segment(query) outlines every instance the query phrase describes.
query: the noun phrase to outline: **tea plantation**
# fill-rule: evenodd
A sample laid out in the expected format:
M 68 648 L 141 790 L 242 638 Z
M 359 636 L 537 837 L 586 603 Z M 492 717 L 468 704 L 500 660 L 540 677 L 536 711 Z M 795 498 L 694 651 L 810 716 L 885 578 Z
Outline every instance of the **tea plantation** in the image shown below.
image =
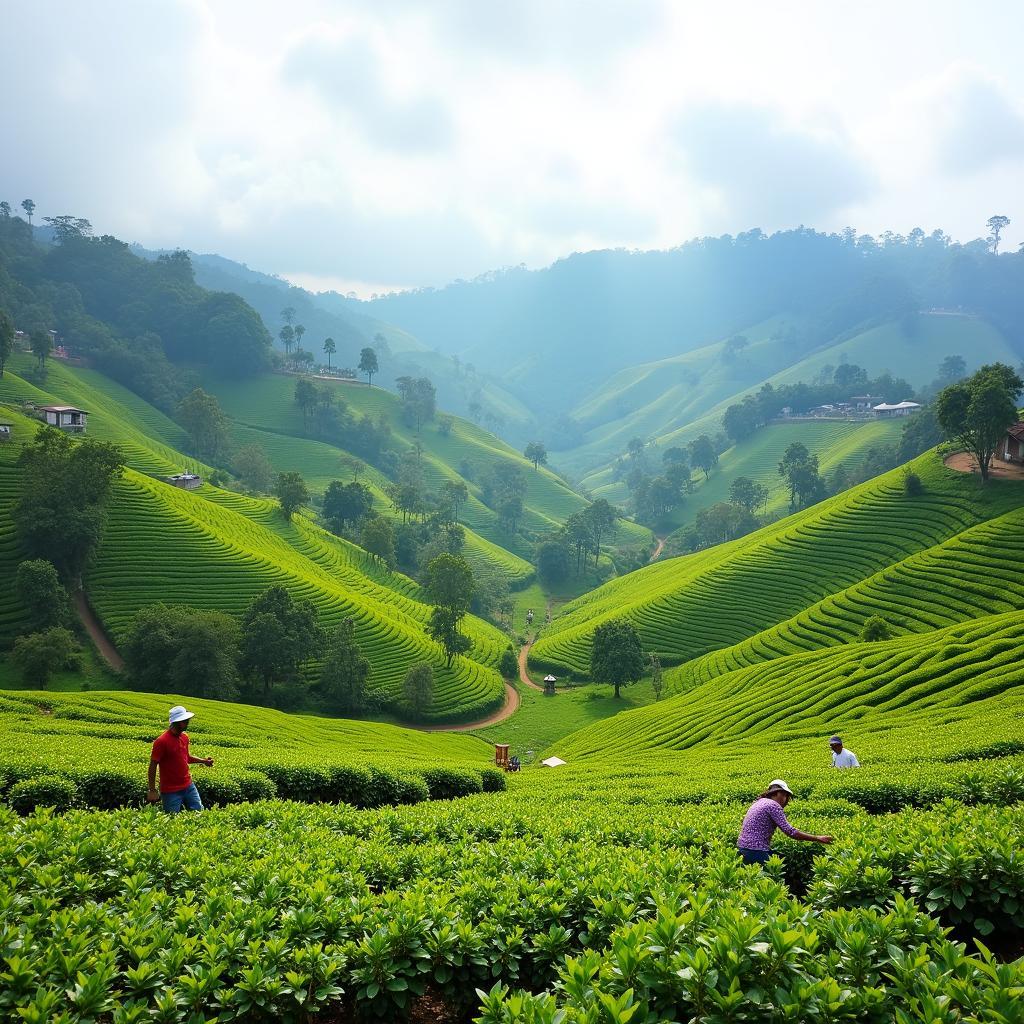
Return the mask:
M 584 675 L 588 671 L 591 633 L 603 621 L 624 616 L 637 626 L 646 649 L 656 651 L 665 663 L 676 664 L 731 646 L 774 627 L 835 594 L 882 573 L 886 581 L 894 574 L 887 570 L 911 556 L 942 544 L 964 531 L 1009 512 L 1024 503 L 1024 483 L 1005 481 L 980 491 L 975 479 L 946 469 L 932 451 L 910 464 L 923 481 L 923 493 L 910 497 L 903 487 L 903 470 L 895 470 L 739 540 L 701 552 L 660 563 L 615 580 L 569 604 L 545 630 L 531 652 L 531 663 Z M 972 587 L 973 599 L 989 612 L 1008 607 L 998 586 L 992 585 L 986 598 Z M 955 573 L 930 585 L 950 592 L 960 577 Z M 975 533 L 961 551 L 966 570 L 972 559 L 966 546 L 985 542 Z M 927 595 L 907 595 L 909 603 L 928 605 Z M 958 557 L 957 548 L 950 548 L 945 564 Z M 989 554 L 993 559 L 1002 556 L 997 544 Z M 1019 543 L 1008 558 L 1018 559 Z

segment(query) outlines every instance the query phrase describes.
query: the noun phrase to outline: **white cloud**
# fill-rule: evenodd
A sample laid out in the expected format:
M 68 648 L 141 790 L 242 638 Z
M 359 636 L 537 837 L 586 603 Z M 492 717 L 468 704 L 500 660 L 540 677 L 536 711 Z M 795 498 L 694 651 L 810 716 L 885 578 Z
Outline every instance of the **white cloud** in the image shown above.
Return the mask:
M 429 285 L 518 262 L 539 265 L 577 248 L 671 246 L 695 234 L 807 224 L 831 229 L 852 221 L 861 231 L 942 226 L 955 235 L 976 236 L 996 208 L 1024 225 L 1024 212 L 1015 209 L 1024 162 L 1024 67 L 990 42 L 1024 35 L 1024 8 L 1010 0 L 988 0 L 970 13 L 949 0 L 866 1 L 854 7 L 726 0 L 716 5 L 678 4 L 665 0 L 519 0 L 499 5 L 467 0 L 379 3 L 368 0 L 158 0 L 142 5 L 130 0 L 42 0 L 7 7 L 0 42 L 0 137 L 11 154 L 0 171 L 0 194 L 15 203 L 31 195 L 42 214 L 70 212 L 88 217 L 100 228 L 146 244 L 222 252 L 259 268 L 315 279 Z

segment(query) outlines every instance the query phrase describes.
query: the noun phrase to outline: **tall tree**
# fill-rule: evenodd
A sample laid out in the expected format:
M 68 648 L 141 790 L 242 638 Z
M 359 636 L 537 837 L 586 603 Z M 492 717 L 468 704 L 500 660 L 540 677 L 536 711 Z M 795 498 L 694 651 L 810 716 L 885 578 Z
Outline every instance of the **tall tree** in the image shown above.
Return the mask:
M 18 637 L 14 643 L 11 657 L 14 664 L 18 669 L 24 682 L 34 687 L 45 687 L 54 672 L 64 668 L 79 668 L 79 646 L 73 634 L 67 628 L 56 626 L 43 631 Z
M 294 307 L 286 306 L 281 312 L 280 316 L 285 325 L 291 326 L 294 322 L 296 315 L 296 311 Z
M 825 496 L 825 488 L 819 474 L 819 461 L 817 455 L 812 455 L 801 442 L 793 442 L 788 446 L 778 467 L 778 473 L 785 478 L 790 491 L 790 508 L 794 510 L 808 506 Z
M 294 328 L 294 335 L 296 347 L 299 352 L 302 352 L 301 342 L 306 330 L 304 326 L 298 323 Z
M 216 397 L 207 393 L 200 388 L 196 388 L 178 404 L 178 419 L 190 436 L 194 451 L 199 457 L 214 462 L 218 460 L 227 448 L 227 419 Z
M 379 562 L 389 567 L 394 567 L 396 560 L 396 554 L 394 530 L 390 521 L 380 516 L 375 516 L 367 519 L 364 523 L 361 534 L 360 545 Z
M 247 679 L 260 681 L 266 694 L 277 683 L 297 680 L 301 665 L 321 653 L 324 638 L 314 605 L 308 600 L 295 601 L 285 587 L 275 586 L 255 597 L 242 618 L 241 669 Z
M 5 366 L 13 352 L 14 346 L 15 331 L 13 322 L 4 310 L 0 309 L 0 379 L 4 374 Z
M 37 359 L 38 369 L 43 370 L 47 359 L 52 352 L 53 348 L 53 340 L 51 335 L 48 330 L 36 329 L 31 332 L 30 337 L 30 344 L 31 350 Z
M 687 449 L 691 465 L 702 470 L 707 480 L 710 476 L 710 472 L 718 463 L 718 455 L 710 438 L 707 434 L 703 434 L 689 442 Z
M 459 508 L 469 500 L 469 493 L 468 488 L 464 481 L 446 480 L 442 487 L 441 496 L 443 513 L 448 515 L 452 522 L 459 523 Z
M 279 337 L 285 348 L 286 354 L 290 355 L 292 346 L 295 342 L 295 334 L 294 329 L 290 324 L 286 324 L 279 330 Z
M 967 367 L 964 358 L 956 353 L 945 357 L 940 365 L 937 379 L 941 384 L 946 385 L 957 382 L 966 376 Z
M 67 592 L 53 563 L 45 559 L 33 559 L 20 562 L 15 573 L 15 588 L 21 602 L 28 611 L 32 631 L 42 631 L 54 626 L 65 625 L 70 617 L 70 606 Z
M 432 666 L 427 663 L 419 663 L 411 666 L 408 670 L 403 683 L 403 694 L 411 710 L 418 716 L 423 714 L 430 706 L 433 700 L 434 679 Z
M 304 432 L 308 434 L 309 430 L 309 416 L 319 403 L 319 398 L 315 387 L 312 381 L 304 376 L 296 381 L 294 396 L 295 403 L 299 406 L 303 416 Z
M 595 556 L 595 566 L 599 558 L 602 540 L 614 527 L 619 517 L 619 513 L 605 498 L 599 498 L 584 510 L 583 514 L 592 539 L 592 549 Z
M 462 653 L 469 648 L 469 640 L 460 633 L 459 626 L 469 608 L 474 592 L 474 582 L 471 568 L 463 557 L 450 554 L 442 554 L 428 563 L 424 581 L 424 588 L 427 599 L 434 606 L 427 629 L 428 634 L 445 649 L 446 665 L 450 666 L 455 655 Z
M 339 533 L 348 525 L 357 526 L 370 515 L 373 507 L 373 495 L 369 488 L 359 482 L 351 482 L 343 484 L 339 481 L 332 481 L 325 490 L 323 502 L 323 516 L 332 532 Z
M 32 218 L 37 205 L 30 199 L 24 199 L 21 203 L 21 207 L 25 212 L 30 227 L 32 223 Z
M 191 695 L 222 700 L 236 699 L 238 695 L 238 666 L 241 634 L 238 622 L 233 616 L 218 611 L 158 603 L 140 609 L 134 616 L 121 649 L 129 677 L 136 687 L 148 691 Z
M 364 347 L 361 351 L 358 367 L 359 371 L 366 375 L 368 386 L 372 385 L 372 376 L 379 371 L 378 357 L 374 349 L 370 347 Z
M 283 516 L 289 520 L 295 512 L 309 501 L 309 493 L 301 474 L 295 471 L 284 473 L 279 473 L 277 481 L 274 486 L 274 494 L 278 499 Z
M 767 501 L 768 489 L 764 484 L 742 476 L 736 478 L 731 484 L 729 494 L 730 501 L 741 506 L 749 512 L 762 505 Z
M 659 657 L 652 652 L 649 656 L 649 663 L 651 675 L 652 688 L 656 701 L 661 699 L 663 688 L 663 669 Z
M 947 437 L 954 440 L 973 456 L 984 483 L 988 480 L 991 461 L 1005 435 L 1006 429 L 1018 419 L 1017 399 L 1024 388 L 1024 382 L 1013 368 L 1000 363 L 984 365 L 971 377 L 946 387 L 940 392 L 935 401 L 936 416 Z
M 591 678 L 597 683 L 611 683 L 614 687 L 614 698 L 620 698 L 620 687 L 637 681 L 643 676 L 646 660 L 638 632 L 632 623 L 624 619 L 617 619 L 600 624 L 594 631 L 591 656 Z
M 106 521 L 106 509 L 114 483 L 123 473 L 123 459 L 117 447 L 93 438 L 74 439 L 56 428 L 44 426 L 40 428 L 34 440 L 23 448 L 18 460 L 24 471 L 20 498 L 12 511 L 16 528 L 27 551 L 35 557 L 51 560 L 65 580 L 77 585 L 101 538 Z
M 1004 215 L 994 215 L 986 222 L 990 232 L 987 240 L 989 243 L 993 254 L 997 254 L 1002 232 L 1011 222 L 1009 217 Z
M 325 339 L 323 346 L 323 350 L 328 359 L 328 370 L 330 373 L 331 367 L 331 357 L 337 352 L 336 344 L 333 338 L 329 337 Z
M 5 201 L 0 201 L 0 219 L 6 220 L 10 219 L 12 213 L 12 209 L 9 202 Z
M 547 464 L 547 448 L 542 442 L 534 441 L 527 444 L 524 453 L 525 458 L 532 462 L 536 472 L 540 464 Z
M 271 488 L 273 481 L 273 469 L 262 448 L 255 444 L 250 444 L 238 449 L 232 457 L 232 467 L 234 472 L 242 482 L 247 491 L 254 493 L 267 493 Z
M 319 689 L 322 697 L 337 710 L 347 713 L 359 713 L 366 709 L 371 666 L 356 641 L 354 620 L 347 617 L 342 619 L 332 634 L 328 637 L 326 654 L 319 680 Z

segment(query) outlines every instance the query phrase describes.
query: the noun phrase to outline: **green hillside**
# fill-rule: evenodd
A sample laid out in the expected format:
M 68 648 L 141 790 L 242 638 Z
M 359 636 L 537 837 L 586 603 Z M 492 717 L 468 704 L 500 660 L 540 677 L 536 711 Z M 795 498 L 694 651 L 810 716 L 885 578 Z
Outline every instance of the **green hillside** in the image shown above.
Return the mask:
M 636 624 L 645 646 L 674 664 L 738 643 L 871 576 L 917 552 L 941 543 L 963 530 L 1008 511 L 1021 503 L 1024 485 L 1008 482 L 980 490 L 977 481 L 946 469 L 932 452 L 913 464 L 924 483 L 924 494 L 911 498 L 904 492 L 901 470 L 894 471 L 739 540 L 695 554 L 660 563 L 611 582 L 571 604 L 542 633 L 530 656 L 539 665 L 557 665 L 584 676 L 588 670 L 590 637 L 599 622 L 624 616 Z
M 776 745 L 813 738 L 820 749 L 833 732 L 847 734 L 863 762 L 875 766 L 904 760 L 912 734 L 927 734 L 937 756 L 955 747 L 955 732 L 969 722 L 974 742 L 995 743 L 1020 738 L 1024 678 L 1020 673 L 1019 652 L 1024 636 L 1024 613 L 1017 611 L 935 631 L 877 643 L 849 643 L 811 653 L 788 656 L 720 675 L 678 697 L 598 723 L 560 742 L 563 757 L 634 755 L 663 750 L 683 750 L 709 744 L 756 744 L 767 738 Z
M 447 436 L 438 429 L 437 421 L 426 426 L 419 437 L 403 420 L 398 396 L 381 388 L 340 381 L 324 381 L 353 412 L 385 419 L 404 449 L 421 444 L 423 473 L 428 486 L 437 487 L 447 480 L 464 480 L 472 496 L 461 517 L 467 526 L 481 536 L 524 557 L 530 553 L 517 537 L 509 537 L 498 521 L 497 515 L 480 500 L 480 482 L 488 469 L 497 463 L 509 463 L 522 470 L 527 483 L 523 529 L 533 532 L 544 531 L 560 526 L 572 513 L 585 507 L 586 501 L 546 467 L 535 470 L 523 456 L 491 434 L 468 421 L 456 417 Z M 272 463 L 301 471 L 314 488 L 321 488 L 347 470 L 338 460 L 337 448 L 304 438 L 302 415 L 294 400 L 295 376 L 274 374 L 243 382 L 220 379 L 208 379 L 207 386 L 216 394 L 231 417 L 238 441 L 254 441 L 263 445 Z M 650 543 L 650 532 L 628 521 L 622 521 L 609 541 L 610 545 Z M 383 478 L 371 469 L 367 475 L 371 482 L 383 487 Z
M 707 479 L 699 470 L 693 474 L 694 491 L 686 496 L 684 504 L 671 516 L 671 526 L 678 528 L 692 523 L 699 511 L 719 502 L 728 501 L 731 483 L 740 476 L 763 483 L 769 489 L 769 499 L 762 512 L 769 514 L 788 511 L 789 495 L 785 482 L 778 472 L 778 465 L 789 443 L 800 442 L 818 459 L 821 473 L 826 476 L 842 466 L 849 471 L 855 470 L 873 446 L 898 444 L 903 424 L 896 420 L 839 421 L 807 421 L 771 424 L 742 440 L 720 455 L 719 464 Z M 594 494 L 625 504 L 629 492 L 623 480 L 596 486 Z M 590 478 L 592 483 L 612 477 L 610 470 Z
M 731 647 L 692 660 L 671 674 L 669 685 L 683 690 L 738 668 L 792 654 L 855 642 L 869 617 L 882 616 L 893 635 L 926 632 L 968 620 L 1024 608 L 1024 553 L 1019 542 L 1024 535 L 1024 507 L 1020 507 L 967 529 L 940 544 L 928 548 L 886 568 L 867 579 L 806 608 L 796 616 Z
M 0 401 L 75 402 L 90 412 L 89 434 L 120 445 L 131 468 L 116 486 L 104 541 L 85 581 L 90 601 L 115 641 L 121 639 L 134 613 L 151 602 L 176 602 L 240 613 L 254 596 L 276 582 L 314 601 L 328 626 L 345 615 L 354 618 L 359 641 L 374 668 L 374 683 L 393 700 L 399 698 L 405 670 L 416 661 L 429 661 L 435 668 L 435 695 L 429 717 L 440 720 L 478 716 L 504 701 L 504 687 L 493 667 L 507 640 L 496 628 L 472 617 L 467 628 L 474 644 L 469 656 L 446 669 L 441 651 L 423 633 L 430 609 L 418 599 L 419 587 L 409 579 L 381 568 L 361 549 L 322 530 L 301 516 L 286 524 L 273 501 L 249 498 L 206 485 L 196 492 L 185 492 L 144 474 L 166 474 L 196 463 L 144 431 L 172 440 L 181 431 L 170 420 L 102 376 L 56 364 L 48 375 L 45 392 L 9 370 L 0 381 Z M 0 448 L 0 498 L 9 509 L 17 497 L 16 451 L 33 435 L 37 425 L 7 405 L 4 416 L 15 421 L 14 441 Z M 24 616 L 10 587 L 0 599 L 0 630 L 7 639 L 19 633 Z M 20 556 L 9 516 L 0 538 L 0 562 L 11 579 Z M 511 563 L 514 558 L 480 538 L 468 544 L 470 556 Z
M 702 433 L 718 434 L 725 409 L 767 382 L 774 386 L 813 381 L 824 367 L 848 362 L 863 367 L 872 378 L 886 371 L 919 387 L 935 380 L 942 359 L 951 354 L 962 355 L 970 372 L 984 363 L 999 361 L 1015 366 L 1021 358 L 997 328 L 977 317 L 921 314 L 908 324 L 904 319 L 857 332 L 841 340 L 826 340 L 809 354 L 794 353 L 785 336 L 764 336 L 775 320 L 741 332 L 752 342 L 732 363 L 722 360 L 723 342 L 672 360 L 626 371 L 611 380 L 578 410 L 584 417 L 597 409 L 631 409 L 629 414 L 589 431 L 583 445 L 558 455 L 558 465 L 582 477 L 581 485 L 595 491 L 609 482 L 603 471 L 609 462 L 624 452 L 628 440 L 635 435 L 654 443 L 657 450 L 686 443 Z M 630 381 L 635 376 L 644 384 L 644 393 L 633 394 Z

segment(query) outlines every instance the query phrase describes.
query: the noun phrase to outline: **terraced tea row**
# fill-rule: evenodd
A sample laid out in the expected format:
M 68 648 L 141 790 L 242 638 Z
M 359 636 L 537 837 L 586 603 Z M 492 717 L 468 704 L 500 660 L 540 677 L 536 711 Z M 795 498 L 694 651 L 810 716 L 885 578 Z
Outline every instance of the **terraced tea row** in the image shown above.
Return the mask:
M 274 584 L 283 584 L 296 596 L 312 599 L 327 627 L 345 616 L 355 620 L 357 639 L 373 666 L 375 685 L 398 697 L 405 672 L 415 661 L 429 661 L 435 667 L 435 695 L 431 713 L 437 719 L 478 715 L 504 701 L 504 687 L 493 666 L 507 641 L 499 631 L 479 620 L 469 619 L 466 630 L 474 643 L 470 655 L 446 669 L 442 653 L 423 633 L 430 609 L 400 592 L 406 584 L 384 588 L 357 570 L 347 545 L 309 527 L 294 527 L 301 544 L 335 553 L 322 564 L 309 560 L 278 533 L 238 512 L 129 471 L 116 489 L 107 531 L 96 563 L 86 578 L 91 601 L 115 640 L 122 636 L 136 610 L 154 602 L 185 603 L 239 614 L 257 593 Z
M 531 653 L 531 663 L 564 667 L 582 676 L 588 672 L 591 633 L 602 621 L 625 616 L 637 626 L 646 649 L 658 652 L 663 661 L 676 664 L 743 641 L 912 555 L 1021 504 L 1024 486 L 1006 482 L 981 491 L 975 479 L 947 470 L 933 452 L 912 464 L 924 483 L 924 494 L 912 497 L 904 491 L 902 470 L 897 470 L 739 540 L 700 553 L 660 563 L 611 582 L 572 603 L 544 631 Z
M 968 620 L 1024 607 L 1024 552 L 1019 541 L 1024 535 L 1024 507 L 968 529 L 941 544 L 896 563 L 859 584 L 826 598 L 793 618 L 740 643 L 693 660 L 669 676 L 669 685 L 681 691 L 730 671 L 781 656 L 857 641 L 868 617 L 881 616 L 895 635 L 907 632 L 924 632 Z
M 858 746 L 869 745 L 867 763 L 890 762 L 893 750 L 923 746 L 925 736 L 931 758 L 936 730 L 955 722 L 955 730 L 949 741 L 953 747 L 980 746 L 1000 738 L 1020 740 L 1024 707 L 1024 676 L 1019 659 L 1024 636 L 1024 612 L 1016 611 L 922 634 L 911 634 L 885 642 L 852 644 L 784 657 L 725 673 L 672 699 L 615 717 L 574 734 L 560 745 L 563 757 L 610 757 L 695 748 L 703 744 L 736 744 L 736 753 L 762 735 L 774 745 L 815 736 L 822 752 L 825 738 L 835 732 L 854 732 Z M 779 765 L 776 776 L 793 765 Z M 916 744 L 907 740 L 908 733 L 918 737 Z

